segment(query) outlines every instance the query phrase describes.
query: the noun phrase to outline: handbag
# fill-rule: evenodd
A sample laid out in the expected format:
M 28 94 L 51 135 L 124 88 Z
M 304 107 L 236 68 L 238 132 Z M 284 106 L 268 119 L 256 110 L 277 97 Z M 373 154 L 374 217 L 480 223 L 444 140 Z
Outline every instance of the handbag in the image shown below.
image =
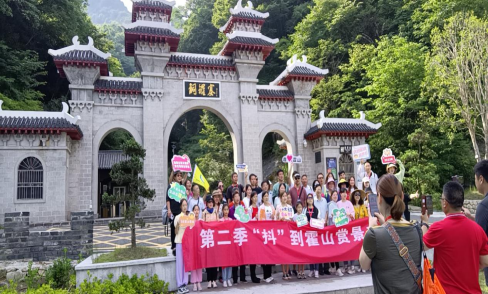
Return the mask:
M 399 254 L 409 269 L 411 273 L 413 278 L 420 290 L 422 290 L 422 272 L 421 268 L 417 267 L 410 254 L 408 249 L 403 242 L 394 228 L 389 222 L 384 222 L 383 226 L 387 231 L 398 250 Z M 423 244 L 422 238 L 417 224 L 414 224 L 419 234 L 421 245 L 421 249 Z
M 429 260 L 425 252 L 423 253 L 424 263 L 423 284 L 424 294 L 446 294 L 446 293 L 437 277 L 435 273 L 435 270 L 431 265 Z

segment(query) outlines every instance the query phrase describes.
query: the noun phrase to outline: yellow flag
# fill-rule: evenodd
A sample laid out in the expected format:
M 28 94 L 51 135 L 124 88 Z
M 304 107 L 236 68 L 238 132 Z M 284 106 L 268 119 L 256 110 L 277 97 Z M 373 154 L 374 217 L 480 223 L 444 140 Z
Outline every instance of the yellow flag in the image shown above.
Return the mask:
M 192 181 L 194 184 L 198 184 L 204 187 L 207 192 L 209 192 L 209 184 L 198 167 L 199 166 L 195 165 L 193 177 Z

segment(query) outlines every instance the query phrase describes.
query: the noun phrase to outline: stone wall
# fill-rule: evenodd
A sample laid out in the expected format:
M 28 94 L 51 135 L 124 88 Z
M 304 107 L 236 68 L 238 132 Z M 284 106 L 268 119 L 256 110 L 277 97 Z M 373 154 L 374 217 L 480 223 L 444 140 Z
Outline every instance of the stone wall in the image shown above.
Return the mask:
M 472 215 L 476 215 L 475 214 L 477 207 L 482 200 L 465 200 L 464 203 L 464 207 L 468 209 Z
M 66 256 L 71 259 L 78 259 L 80 252 L 83 257 L 87 256 L 91 253 L 93 246 L 93 224 L 94 216 L 92 211 L 85 211 L 81 212 L 71 212 L 71 229 L 67 231 L 43 231 L 29 232 L 29 212 L 22 212 L 6 213 L 4 220 L 4 231 L 0 236 L 0 260 L 8 260 L 27 259 L 31 258 L 35 261 L 41 261 L 53 259 L 64 256 L 64 249 L 67 249 Z

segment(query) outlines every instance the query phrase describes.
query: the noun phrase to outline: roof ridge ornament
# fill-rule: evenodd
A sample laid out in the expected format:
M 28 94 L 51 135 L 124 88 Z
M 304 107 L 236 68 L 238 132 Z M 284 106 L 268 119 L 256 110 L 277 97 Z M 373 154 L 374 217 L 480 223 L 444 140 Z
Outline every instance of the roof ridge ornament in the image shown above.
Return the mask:
M 247 6 L 245 7 L 242 6 L 242 0 L 239 0 L 234 8 L 230 8 L 229 10 L 231 13 L 231 15 L 234 15 L 239 13 L 240 12 L 247 12 L 259 17 L 263 18 L 267 18 L 269 17 L 269 13 L 267 11 L 266 13 L 260 12 L 255 10 L 254 7 L 253 3 L 251 1 L 247 1 Z
M 88 44 L 86 45 L 81 45 L 79 41 L 79 36 L 75 35 L 72 39 L 72 43 L 74 44 L 57 50 L 51 49 L 48 50 L 48 53 L 52 56 L 59 56 L 71 51 L 77 50 L 84 51 L 90 51 L 102 58 L 104 59 L 108 59 L 112 55 L 109 53 L 105 53 L 94 47 L 94 43 L 93 39 L 89 36 L 88 37 Z
M 345 123 L 364 124 L 374 129 L 378 129 L 383 125 L 380 123 L 375 124 L 367 120 L 366 119 L 365 114 L 363 111 L 359 111 L 360 117 L 359 119 L 351 118 L 326 118 L 325 115 L 325 110 L 321 110 L 319 114 L 319 118 L 316 122 L 317 128 L 321 129 L 326 122 L 333 123 Z

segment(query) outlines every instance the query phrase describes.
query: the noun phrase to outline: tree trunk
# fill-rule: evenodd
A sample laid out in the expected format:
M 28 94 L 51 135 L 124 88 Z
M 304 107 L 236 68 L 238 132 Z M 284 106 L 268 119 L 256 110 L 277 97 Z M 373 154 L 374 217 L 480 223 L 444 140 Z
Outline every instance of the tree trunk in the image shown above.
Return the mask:
M 136 227 L 135 220 L 135 216 L 132 220 L 131 233 L 131 248 L 136 248 L 136 242 L 135 225 Z
M 475 128 L 471 125 L 468 125 L 468 129 L 472 143 L 475 155 L 475 158 L 477 162 L 481 161 L 481 158 L 479 149 L 476 138 L 476 132 Z M 485 146 L 486 144 L 486 139 L 485 140 Z M 485 133 L 485 138 L 486 138 L 486 134 Z M 486 157 L 486 154 L 485 155 Z

